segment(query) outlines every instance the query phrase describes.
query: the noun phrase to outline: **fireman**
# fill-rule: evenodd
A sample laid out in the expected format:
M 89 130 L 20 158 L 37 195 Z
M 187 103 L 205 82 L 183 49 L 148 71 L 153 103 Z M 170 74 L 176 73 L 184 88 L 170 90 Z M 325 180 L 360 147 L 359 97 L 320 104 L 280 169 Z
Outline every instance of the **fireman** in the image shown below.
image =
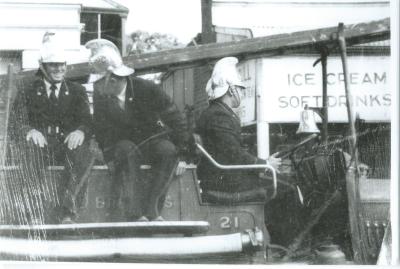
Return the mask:
M 206 86 L 206 90 L 209 100 L 209 106 L 202 114 L 196 124 L 196 132 L 201 136 L 205 148 L 218 163 L 231 165 L 240 164 L 264 164 L 268 163 L 276 169 L 278 169 L 281 163 L 281 159 L 270 156 L 267 160 L 256 157 L 246 151 L 242 145 L 241 136 L 241 128 L 240 119 L 233 109 L 238 108 L 241 102 L 242 92 L 245 87 L 240 77 L 236 68 L 238 61 L 236 57 L 227 57 L 218 61 L 215 66 L 211 77 Z M 206 160 L 199 163 L 198 171 L 201 182 L 201 187 L 205 190 L 211 190 L 235 193 L 239 191 L 244 191 L 257 188 L 259 186 L 265 186 L 265 181 L 258 176 L 260 171 L 232 172 L 221 171 Z
M 66 69 L 66 58 L 59 39 L 54 33 L 46 32 L 43 38 L 42 47 L 40 51 L 39 69 L 32 83 L 24 84 L 19 91 L 13 106 L 10 124 L 13 128 L 18 143 L 23 143 L 26 139 L 29 148 L 25 153 L 34 155 L 27 160 L 32 163 L 36 172 L 32 172 L 32 176 L 43 173 L 46 166 L 51 165 L 64 164 L 66 172 L 59 185 L 60 204 L 57 208 L 57 216 L 62 223 L 72 223 L 77 216 L 77 211 L 83 199 L 77 199 L 80 189 L 83 193 L 85 189 L 80 187 L 81 178 L 90 167 L 90 159 L 89 142 L 91 135 L 91 118 L 87 94 L 83 86 L 65 79 Z M 43 188 L 39 192 L 45 192 L 49 187 L 42 177 L 41 183 Z
M 94 128 L 96 138 L 103 152 L 104 158 L 114 175 L 114 184 L 121 184 L 122 189 L 128 194 L 124 200 L 125 217 L 130 221 L 164 220 L 160 214 L 164 203 L 166 191 L 174 174 L 183 174 L 185 166 L 184 157 L 187 138 L 186 122 L 176 106 L 156 83 L 133 76 L 134 70 L 123 64 L 119 50 L 112 42 L 102 39 L 97 39 L 87 42 L 86 47 L 91 50 L 91 56 L 89 61 L 97 76 L 94 86 Z M 143 169 L 143 165 L 151 165 L 152 171 L 150 178 L 146 178 Z

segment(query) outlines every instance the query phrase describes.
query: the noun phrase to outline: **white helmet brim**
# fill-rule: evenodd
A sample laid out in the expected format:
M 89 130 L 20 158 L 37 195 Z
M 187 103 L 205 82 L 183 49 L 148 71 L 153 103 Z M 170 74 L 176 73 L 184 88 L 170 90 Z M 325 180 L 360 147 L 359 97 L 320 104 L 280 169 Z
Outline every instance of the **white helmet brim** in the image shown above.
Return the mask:
M 131 68 L 125 65 L 121 65 L 117 67 L 112 69 L 111 72 L 116 75 L 121 77 L 128 76 L 132 75 L 134 73 L 134 69 Z
M 236 86 L 243 88 L 247 88 L 246 87 L 241 78 L 236 67 L 238 63 L 238 59 L 234 57 L 226 57 L 219 60 L 215 65 L 211 77 L 208 81 L 206 86 L 206 90 L 209 100 L 213 100 L 217 99 L 221 97 L 228 91 L 229 87 Z
M 134 69 L 123 64 L 122 58 L 118 48 L 111 41 L 103 39 L 95 39 L 87 42 L 84 46 L 92 52 L 89 58 L 89 64 L 97 74 L 103 74 L 103 76 L 108 72 L 121 77 L 132 75 L 134 73 Z

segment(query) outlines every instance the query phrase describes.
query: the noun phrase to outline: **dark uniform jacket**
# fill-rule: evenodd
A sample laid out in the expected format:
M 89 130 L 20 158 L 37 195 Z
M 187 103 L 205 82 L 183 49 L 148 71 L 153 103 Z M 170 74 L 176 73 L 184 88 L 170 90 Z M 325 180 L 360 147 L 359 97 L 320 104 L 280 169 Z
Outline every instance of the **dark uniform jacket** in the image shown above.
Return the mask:
M 20 138 L 25 139 L 27 132 L 32 129 L 38 129 L 44 136 L 57 135 L 61 137 L 66 137 L 71 131 L 80 130 L 85 133 L 85 139 L 91 136 L 91 117 L 87 94 L 84 87 L 77 83 L 66 80 L 63 81 L 59 90 L 58 101 L 59 105 L 57 110 L 52 106 L 47 95 L 45 84 L 40 70 L 33 79 L 25 80 L 19 90 L 13 105 L 13 112 L 10 116 L 10 123 L 13 128 L 14 134 L 19 134 Z
M 128 77 L 125 102 L 125 109 L 120 108 L 117 97 L 99 94 L 95 89 L 94 94 L 94 117 L 95 135 L 100 147 L 103 151 L 105 160 L 110 161 L 113 157 L 113 149 L 115 144 L 121 140 L 129 140 L 133 142 L 137 145 L 143 144 L 153 138 L 166 138 L 171 140 L 177 147 L 182 156 L 186 151 L 186 143 L 188 136 L 186 122 L 182 114 L 168 96 L 160 89 L 158 85 L 150 81 L 132 76 Z
M 238 164 L 266 164 L 265 160 L 256 157 L 246 151 L 242 146 L 240 119 L 231 108 L 222 102 L 217 100 L 210 103 L 209 107 L 203 112 L 196 124 L 196 132 L 201 136 L 204 147 L 215 160 L 221 164 L 229 164 L 233 165 Z M 198 171 L 203 187 L 210 186 L 218 187 L 218 181 L 222 179 L 222 175 L 227 173 L 214 167 L 207 159 L 203 158 L 199 164 Z M 232 179 L 233 181 L 241 179 Z

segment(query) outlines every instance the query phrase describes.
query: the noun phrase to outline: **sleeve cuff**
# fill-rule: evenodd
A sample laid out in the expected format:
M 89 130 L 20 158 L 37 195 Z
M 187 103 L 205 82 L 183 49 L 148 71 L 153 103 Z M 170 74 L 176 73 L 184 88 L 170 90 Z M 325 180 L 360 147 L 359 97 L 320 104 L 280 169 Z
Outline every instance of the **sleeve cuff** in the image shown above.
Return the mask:
M 268 161 L 267 160 L 255 157 L 255 161 L 254 164 L 268 164 Z
M 85 139 L 90 139 L 90 137 L 92 134 L 90 130 L 90 128 L 86 127 L 88 126 L 82 125 L 78 127 L 77 130 L 79 130 L 83 132 L 84 132 L 85 136 Z

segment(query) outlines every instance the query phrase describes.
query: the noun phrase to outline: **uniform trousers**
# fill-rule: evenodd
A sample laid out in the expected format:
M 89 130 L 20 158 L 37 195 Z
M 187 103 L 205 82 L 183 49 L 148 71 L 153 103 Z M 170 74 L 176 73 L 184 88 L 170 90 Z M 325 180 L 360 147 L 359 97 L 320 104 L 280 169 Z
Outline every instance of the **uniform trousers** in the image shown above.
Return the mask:
M 121 187 L 123 193 L 121 198 L 125 212 L 125 216 L 128 220 L 132 221 L 136 220 L 142 216 L 153 219 L 159 216 L 165 201 L 165 195 L 168 189 L 170 181 L 172 180 L 177 163 L 177 151 L 175 145 L 167 139 L 160 138 L 158 139 L 153 139 L 138 147 L 135 143 L 129 140 L 122 140 L 116 143 L 113 150 L 114 164 L 115 169 L 114 174 L 114 187 Z M 144 164 L 151 165 L 151 170 L 144 170 L 139 167 Z
M 82 145 L 73 150 L 68 149 L 67 144 L 63 144 L 64 137 L 46 137 L 48 144 L 43 149 L 29 141 L 27 149 L 27 158 L 31 165 L 34 169 L 34 173 L 40 177 L 41 181 L 40 188 L 42 189 L 40 192 L 45 194 L 49 184 L 54 184 L 54 180 L 58 179 L 55 185 L 57 196 L 58 198 L 52 215 L 59 221 L 66 217 L 76 218 L 78 213 L 78 209 L 83 205 L 84 199 L 87 189 L 87 180 L 81 182 L 83 176 L 93 165 L 92 154 L 89 147 L 89 142 L 85 140 Z M 56 176 L 57 171 L 45 171 L 48 166 L 54 166 L 56 165 L 63 165 L 64 169 L 61 174 L 61 178 Z

